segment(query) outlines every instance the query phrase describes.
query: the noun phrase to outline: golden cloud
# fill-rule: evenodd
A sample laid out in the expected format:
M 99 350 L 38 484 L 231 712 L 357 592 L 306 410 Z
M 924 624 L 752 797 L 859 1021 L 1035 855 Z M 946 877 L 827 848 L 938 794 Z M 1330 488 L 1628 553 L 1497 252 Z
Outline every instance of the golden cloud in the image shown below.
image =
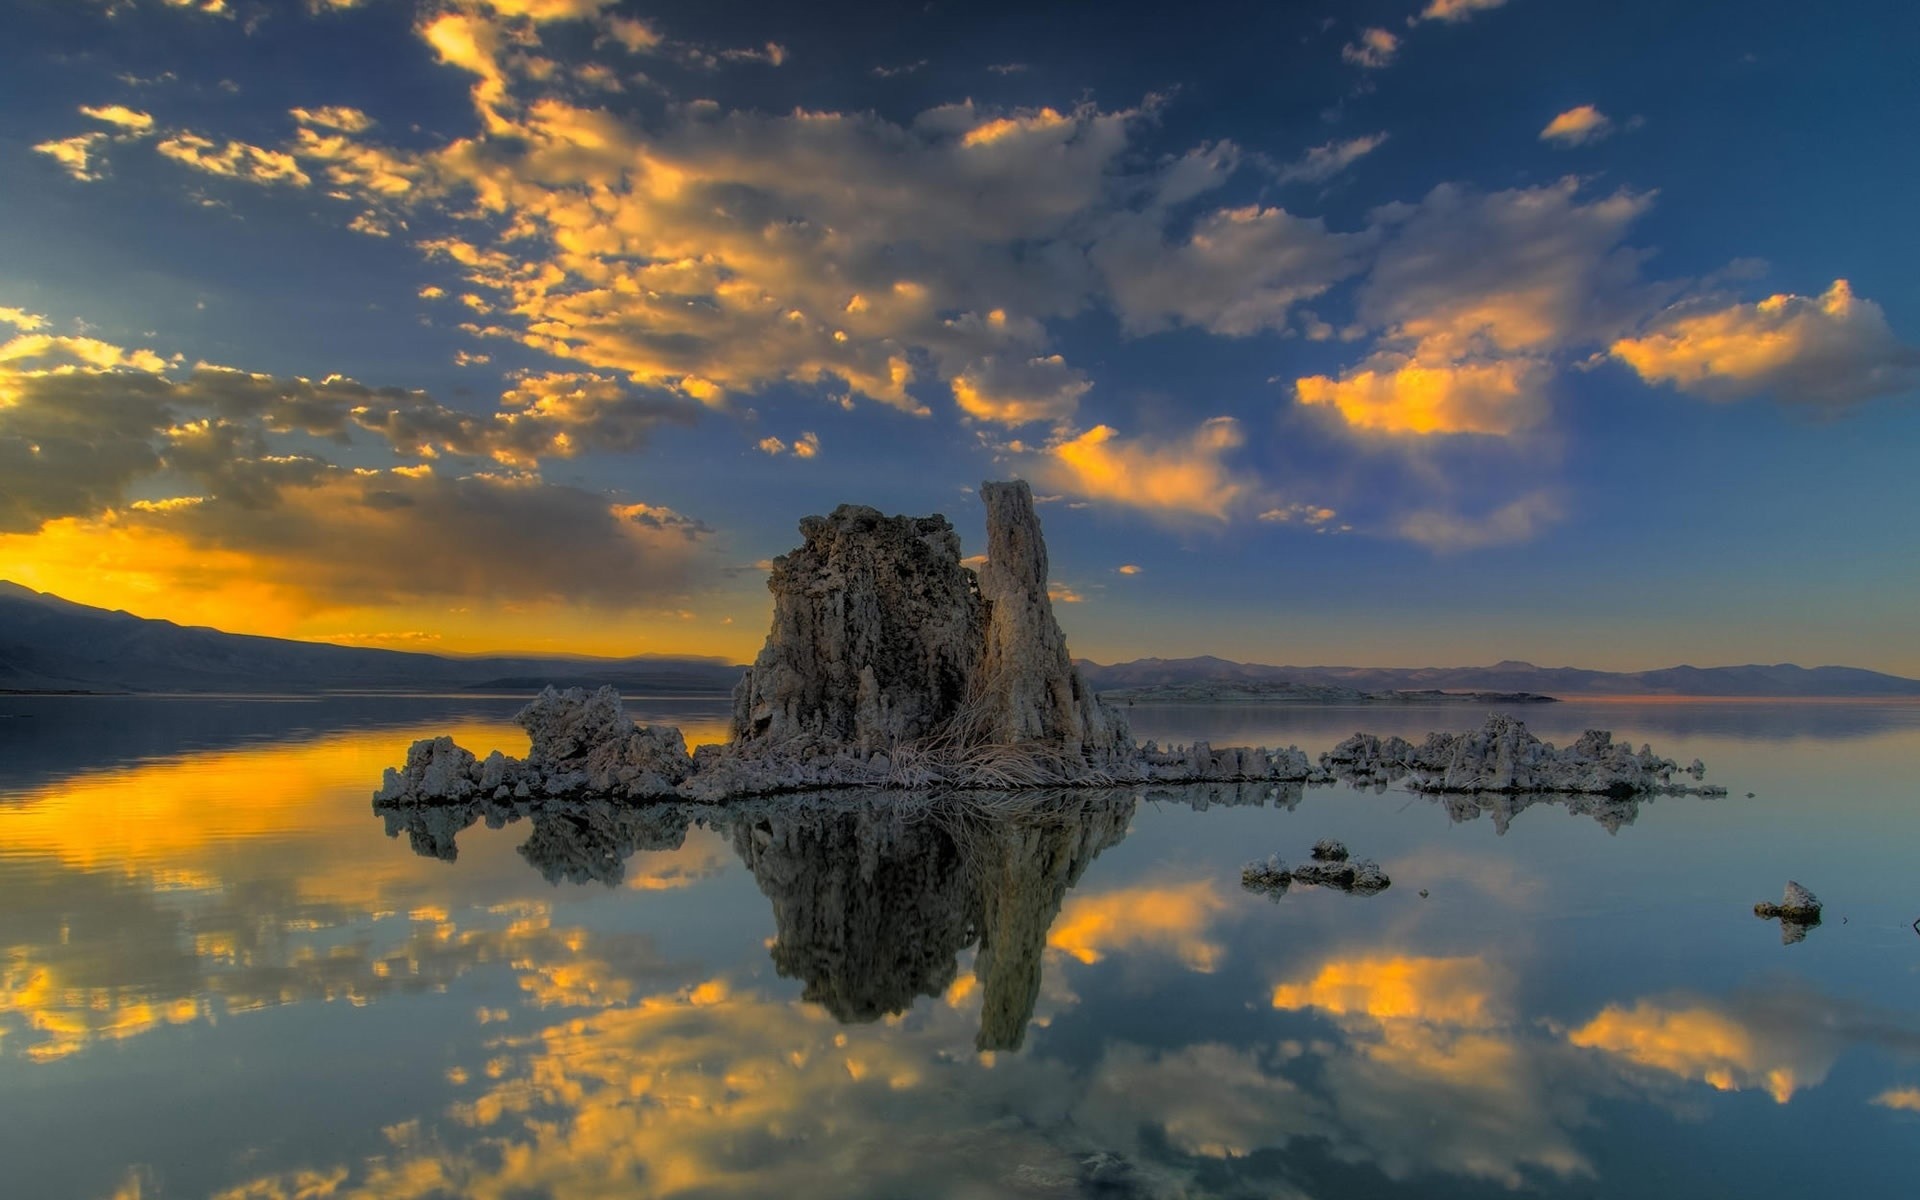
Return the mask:
M 1839 1046 L 1832 1038 L 1776 1037 L 1779 1031 L 1759 1026 L 1735 1013 L 1707 1003 L 1680 1005 L 1642 1000 L 1629 1007 L 1610 1005 L 1590 1021 L 1566 1035 L 1573 1045 L 1604 1052 L 1636 1065 L 1703 1082 L 1721 1091 L 1763 1089 L 1776 1103 L 1786 1104 L 1797 1090 L 1822 1082 L 1838 1055 Z
M 1208 880 L 1182 884 L 1148 885 L 1099 893 L 1069 895 L 1048 935 L 1047 945 L 1085 963 L 1096 963 L 1109 954 L 1155 950 L 1172 953 L 1193 971 L 1212 972 L 1224 957 L 1224 947 L 1205 936 L 1208 927 L 1227 904 Z
M 288 184 L 305 188 L 312 181 L 291 154 L 230 139 L 221 144 L 195 134 L 183 132 L 161 139 L 155 147 L 160 154 L 197 170 L 224 177 L 240 179 L 259 184 Z
M 1362 1015 L 1379 1021 L 1414 1020 L 1472 1028 L 1488 1028 L 1505 1021 L 1504 1005 L 1495 999 L 1495 991 L 1506 979 L 1481 957 L 1424 957 L 1391 954 L 1336 959 L 1323 965 L 1315 976 L 1303 982 L 1279 984 L 1271 995 L 1276 1009 L 1317 1009 L 1335 1015 Z
M 95 160 L 96 153 L 108 140 L 108 134 L 96 132 L 43 142 L 33 146 L 33 151 L 50 156 L 75 180 L 92 181 L 103 177 L 103 166 Z
M 1491 10 L 1503 6 L 1507 0 L 1430 0 L 1417 19 L 1424 21 L 1437 20 L 1452 23 L 1464 22 L 1479 12 Z
M 1147 438 L 1124 438 L 1111 426 L 1101 425 L 1051 445 L 1031 466 L 1036 475 L 1046 486 L 1171 517 L 1204 517 L 1224 521 L 1232 510 L 1254 487 L 1224 462 L 1226 454 L 1244 444 L 1245 438 L 1237 421 L 1225 416 L 1211 418 L 1186 437 L 1157 443 Z
M 955 400 L 963 412 L 976 419 L 1012 426 L 1042 421 L 1057 422 L 1070 418 L 1078 407 L 1079 400 L 1093 386 L 1085 375 L 1056 354 L 1021 360 L 990 357 L 972 365 L 953 378 L 951 385 Z
M 1613 122 L 1593 105 L 1585 104 L 1565 111 L 1555 116 L 1539 133 L 1540 140 L 1552 142 L 1565 146 L 1574 146 L 1600 140 L 1612 131 Z
M 1345 61 L 1369 69 L 1378 69 L 1389 65 L 1396 56 L 1400 46 L 1400 37 L 1382 28 L 1370 27 L 1363 30 L 1358 40 L 1342 47 L 1342 56 Z
M 1551 1057 L 1512 1031 L 1511 975 L 1481 956 L 1438 957 L 1383 952 L 1335 957 L 1306 979 L 1276 985 L 1271 1000 L 1277 1010 L 1320 1012 L 1337 1022 L 1348 1045 L 1327 1055 L 1321 1069 L 1328 1104 L 1324 1124 L 1336 1130 L 1335 1144 L 1347 1143 L 1395 1179 L 1435 1169 L 1520 1187 L 1534 1168 L 1569 1178 L 1593 1172 L 1563 1126 L 1578 1117 L 1578 1108 L 1548 1103 L 1556 1088 Z
M 1870 398 L 1920 387 L 1920 351 L 1899 341 L 1878 304 L 1856 297 L 1846 280 L 1837 280 L 1818 298 L 1779 293 L 1757 302 L 1702 312 L 1680 310 L 1655 321 L 1648 333 L 1615 341 L 1609 351 L 1649 383 L 1664 383 L 1711 399 L 1729 400 L 1768 391 L 1784 401 L 1838 409 Z
M 143 132 L 151 129 L 154 123 L 152 115 L 121 105 L 114 104 L 99 107 L 81 106 L 79 111 L 84 115 L 131 132 Z
M 1299 404 L 1336 411 L 1348 426 L 1361 432 L 1394 435 L 1473 434 L 1507 436 L 1532 427 L 1544 419 L 1544 389 L 1550 373 L 1544 361 L 1528 358 L 1507 358 L 1466 362 L 1424 362 L 1418 357 L 1382 353 L 1336 380 L 1323 375 L 1300 378 L 1294 386 Z

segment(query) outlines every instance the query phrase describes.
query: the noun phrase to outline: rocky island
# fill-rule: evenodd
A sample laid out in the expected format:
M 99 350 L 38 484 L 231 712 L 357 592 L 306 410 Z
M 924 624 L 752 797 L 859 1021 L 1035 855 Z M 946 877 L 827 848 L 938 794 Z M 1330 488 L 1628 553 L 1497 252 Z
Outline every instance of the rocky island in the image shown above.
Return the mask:
M 1029 486 L 1019 481 L 982 484 L 989 539 L 985 563 L 977 572 L 963 564 L 959 537 L 945 516 L 891 516 L 854 504 L 799 522 L 803 545 L 773 561 L 768 581 L 775 608 L 766 644 L 733 692 L 729 742 L 689 750 L 678 728 L 635 725 L 613 688 L 545 690 L 516 717 L 531 739 L 525 759 L 494 753 L 483 760 L 444 737 L 415 742 L 402 768 L 388 769 L 376 807 L 593 796 L 634 802 L 701 801 L 837 788 L 1009 791 L 1203 782 L 1328 782 L 1338 776 L 1362 781 L 1413 774 L 1415 787 L 1443 790 L 1642 792 L 1673 787 L 1674 763 L 1611 744 L 1611 735 L 1592 732 L 1564 752 L 1537 742 L 1512 718 L 1495 718 L 1481 735 L 1436 735 L 1421 749 L 1360 734 L 1315 765 L 1297 748 L 1214 748 L 1205 742 L 1167 748 L 1135 742 L 1123 714 L 1088 687 L 1070 656 L 1049 599 L 1047 552 Z

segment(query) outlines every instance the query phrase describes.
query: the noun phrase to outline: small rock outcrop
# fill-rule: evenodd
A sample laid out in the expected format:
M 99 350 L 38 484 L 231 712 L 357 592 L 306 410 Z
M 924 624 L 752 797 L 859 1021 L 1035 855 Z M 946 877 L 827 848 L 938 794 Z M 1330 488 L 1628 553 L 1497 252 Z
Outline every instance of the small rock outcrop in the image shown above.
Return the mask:
M 1263 894 L 1276 900 L 1287 892 L 1292 881 L 1292 874 L 1277 854 L 1266 859 L 1248 863 L 1242 868 L 1241 881 L 1243 889 Z
M 637 800 L 676 799 L 693 766 L 679 729 L 665 726 L 637 726 L 626 712 L 617 690 L 607 685 L 590 694 L 578 687 L 561 692 L 549 686 L 514 718 L 529 733 L 530 753 L 522 760 L 494 752 L 482 761 L 447 737 L 418 740 L 410 747 L 403 769 L 388 768 L 375 799 L 376 806 L 587 795 Z
M 1324 838 L 1312 847 L 1309 862 L 1290 870 L 1278 855 L 1246 864 L 1242 869 L 1241 881 L 1243 889 L 1263 894 L 1276 901 L 1286 894 L 1292 884 L 1326 887 L 1351 894 L 1372 895 L 1389 888 L 1391 880 L 1373 860 L 1352 859 L 1344 843 Z
M 1803 940 L 1808 930 L 1820 924 L 1822 919 L 1822 904 L 1812 892 L 1797 882 L 1789 880 L 1784 889 L 1780 903 L 1761 902 L 1754 906 L 1755 915 L 1764 919 L 1778 919 L 1781 924 L 1781 939 L 1783 944 L 1792 944 Z
M 1293 882 L 1306 885 L 1327 887 L 1350 894 L 1371 895 L 1390 887 L 1390 879 L 1375 861 L 1363 859 L 1355 860 L 1343 859 L 1311 862 L 1293 870 Z
M 1518 718 L 1493 713 L 1479 730 L 1462 733 L 1433 733 L 1417 748 L 1402 738 L 1357 733 L 1321 757 L 1321 767 L 1337 777 L 1361 784 L 1403 780 L 1411 790 L 1434 793 L 1570 793 L 1625 797 L 1644 794 L 1724 794 L 1724 788 L 1694 788 L 1673 783 L 1680 766 L 1644 747 L 1637 752 L 1605 731 L 1590 730 L 1563 750 L 1534 736 Z

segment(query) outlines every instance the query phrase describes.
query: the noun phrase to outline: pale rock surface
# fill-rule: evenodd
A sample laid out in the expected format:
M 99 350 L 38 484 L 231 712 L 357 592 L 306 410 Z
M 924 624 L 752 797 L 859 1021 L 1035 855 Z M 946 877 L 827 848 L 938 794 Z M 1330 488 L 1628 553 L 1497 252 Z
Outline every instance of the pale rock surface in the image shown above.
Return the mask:
M 866 506 L 843 505 L 827 517 L 811 516 L 800 522 L 803 545 L 774 560 L 767 584 L 775 599 L 772 624 L 765 646 L 734 692 L 732 743 L 740 748 L 778 745 L 800 739 L 871 753 L 938 733 L 962 711 L 980 667 L 986 611 L 973 574 L 960 564 L 960 539 L 944 516 L 888 517 Z
M 1781 940 L 1783 944 L 1794 944 L 1804 939 L 1809 929 L 1822 923 L 1822 904 L 1812 892 L 1797 882 L 1789 880 L 1785 887 L 1781 902 L 1777 904 L 1764 902 L 1754 905 L 1755 915 L 1767 919 L 1778 919 L 1781 924 Z
M 1293 876 L 1277 853 L 1264 860 L 1257 860 L 1246 864 L 1241 870 L 1241 885 L 1246 890 L 1267 895 L 1269 899 L 1276 901 L 1288 892 Z
M 458 802 L 474 795 L 478 787 L 479 765 L 472 753 L 456 745 L 450 736 L 417 740 L 409 747 L 405 764 L 402 769 L 386 768 L 382 788 L 375 794 L 376 803 L 421 798 Z
M 1784 946 L 1803 941 L 1809 930 L 1822 923 L 1822 904 L 1811 891 L 1795 881 L 1789 880 L 1785 887 L 1781 902 L 1777 904 L 1763 902 L 1755 905 L 1754 912 L 1759 918 L 1779 920 L 1781 941 Z
M 1065 757 L 1100 766 L 1127 755 L 1133 744 L 1123 717 L 1090 690 L 1073 664 L 1049 597 L 1047 553 L 1029 485 L 1024 481 L 982 483 L 980 495 L 987 509 L 988 548 L 986 562 L 980 573 L 980 591 L 987 607 L 985 652 L 976 692 L 981 732 L 986 741 L 1003 744 L 1039 742 L 1058 746 Z
M 608 685 L 589 695 L 584 689 L 546 689 L 516 715 L 516 721 L 529 733 L 530 751 L 524 761 L 494 751 L 483 762 L 445 737 L 419 740 L 409 750 L 404 769 L 387 769 L 375 806 L 427 803 L 456 803 L 479 798 L 502 800 L 587 794 L 637 800 L 674 798 L 693 767 L 680 731 L 671 727 L 636 726 L 626 713 L 617 690 Z

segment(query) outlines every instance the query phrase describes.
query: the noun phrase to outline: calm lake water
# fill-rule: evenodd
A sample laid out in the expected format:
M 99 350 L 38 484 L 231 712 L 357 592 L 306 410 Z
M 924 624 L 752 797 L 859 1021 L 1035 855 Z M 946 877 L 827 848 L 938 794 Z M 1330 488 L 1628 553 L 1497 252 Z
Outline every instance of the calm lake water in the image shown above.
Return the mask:
M 448 732 L 473 750 L 525 750 L 510 715 L 525 698 L 134 699 L 0 697 L 0 1192 L 17 1197 L 821 1196 L 1762 1197 L 1911 1194 L 1920 1173 L 1920 705 L 1903 703 L 1570 703 L 1522 710 L 1534 731 L 1558 743 L 1596 726 L 1707 768 L 1730 795 L 1608 806 L 1469 804 L 1350 787 L 1143 789 L 1076 797 L 1024 818 L 961 814 L 915 797 L 750 805 L 682 814 L 584 806 L 511 821 L 477 812 L 389 829 L 368 798 L 413 738 Z M 1412 736 L 1479 723 L 1479 708 L 1139 707 L 1129 712 L 1140 737 L 1327 748 L 1356 729 Z M 1239 865 L 1274 852 L 1297 862 L 1324 836 L 1382 864 L 1394 882 L 1374 897 L 1297 887 L 1276 901 L 1241 890 Z M 1795 945 L 1750 911 L 1794 877 L 1823 897 L 1827 919 Z M 721 702 L 631 699 L 634 713 L 718 740 Z

